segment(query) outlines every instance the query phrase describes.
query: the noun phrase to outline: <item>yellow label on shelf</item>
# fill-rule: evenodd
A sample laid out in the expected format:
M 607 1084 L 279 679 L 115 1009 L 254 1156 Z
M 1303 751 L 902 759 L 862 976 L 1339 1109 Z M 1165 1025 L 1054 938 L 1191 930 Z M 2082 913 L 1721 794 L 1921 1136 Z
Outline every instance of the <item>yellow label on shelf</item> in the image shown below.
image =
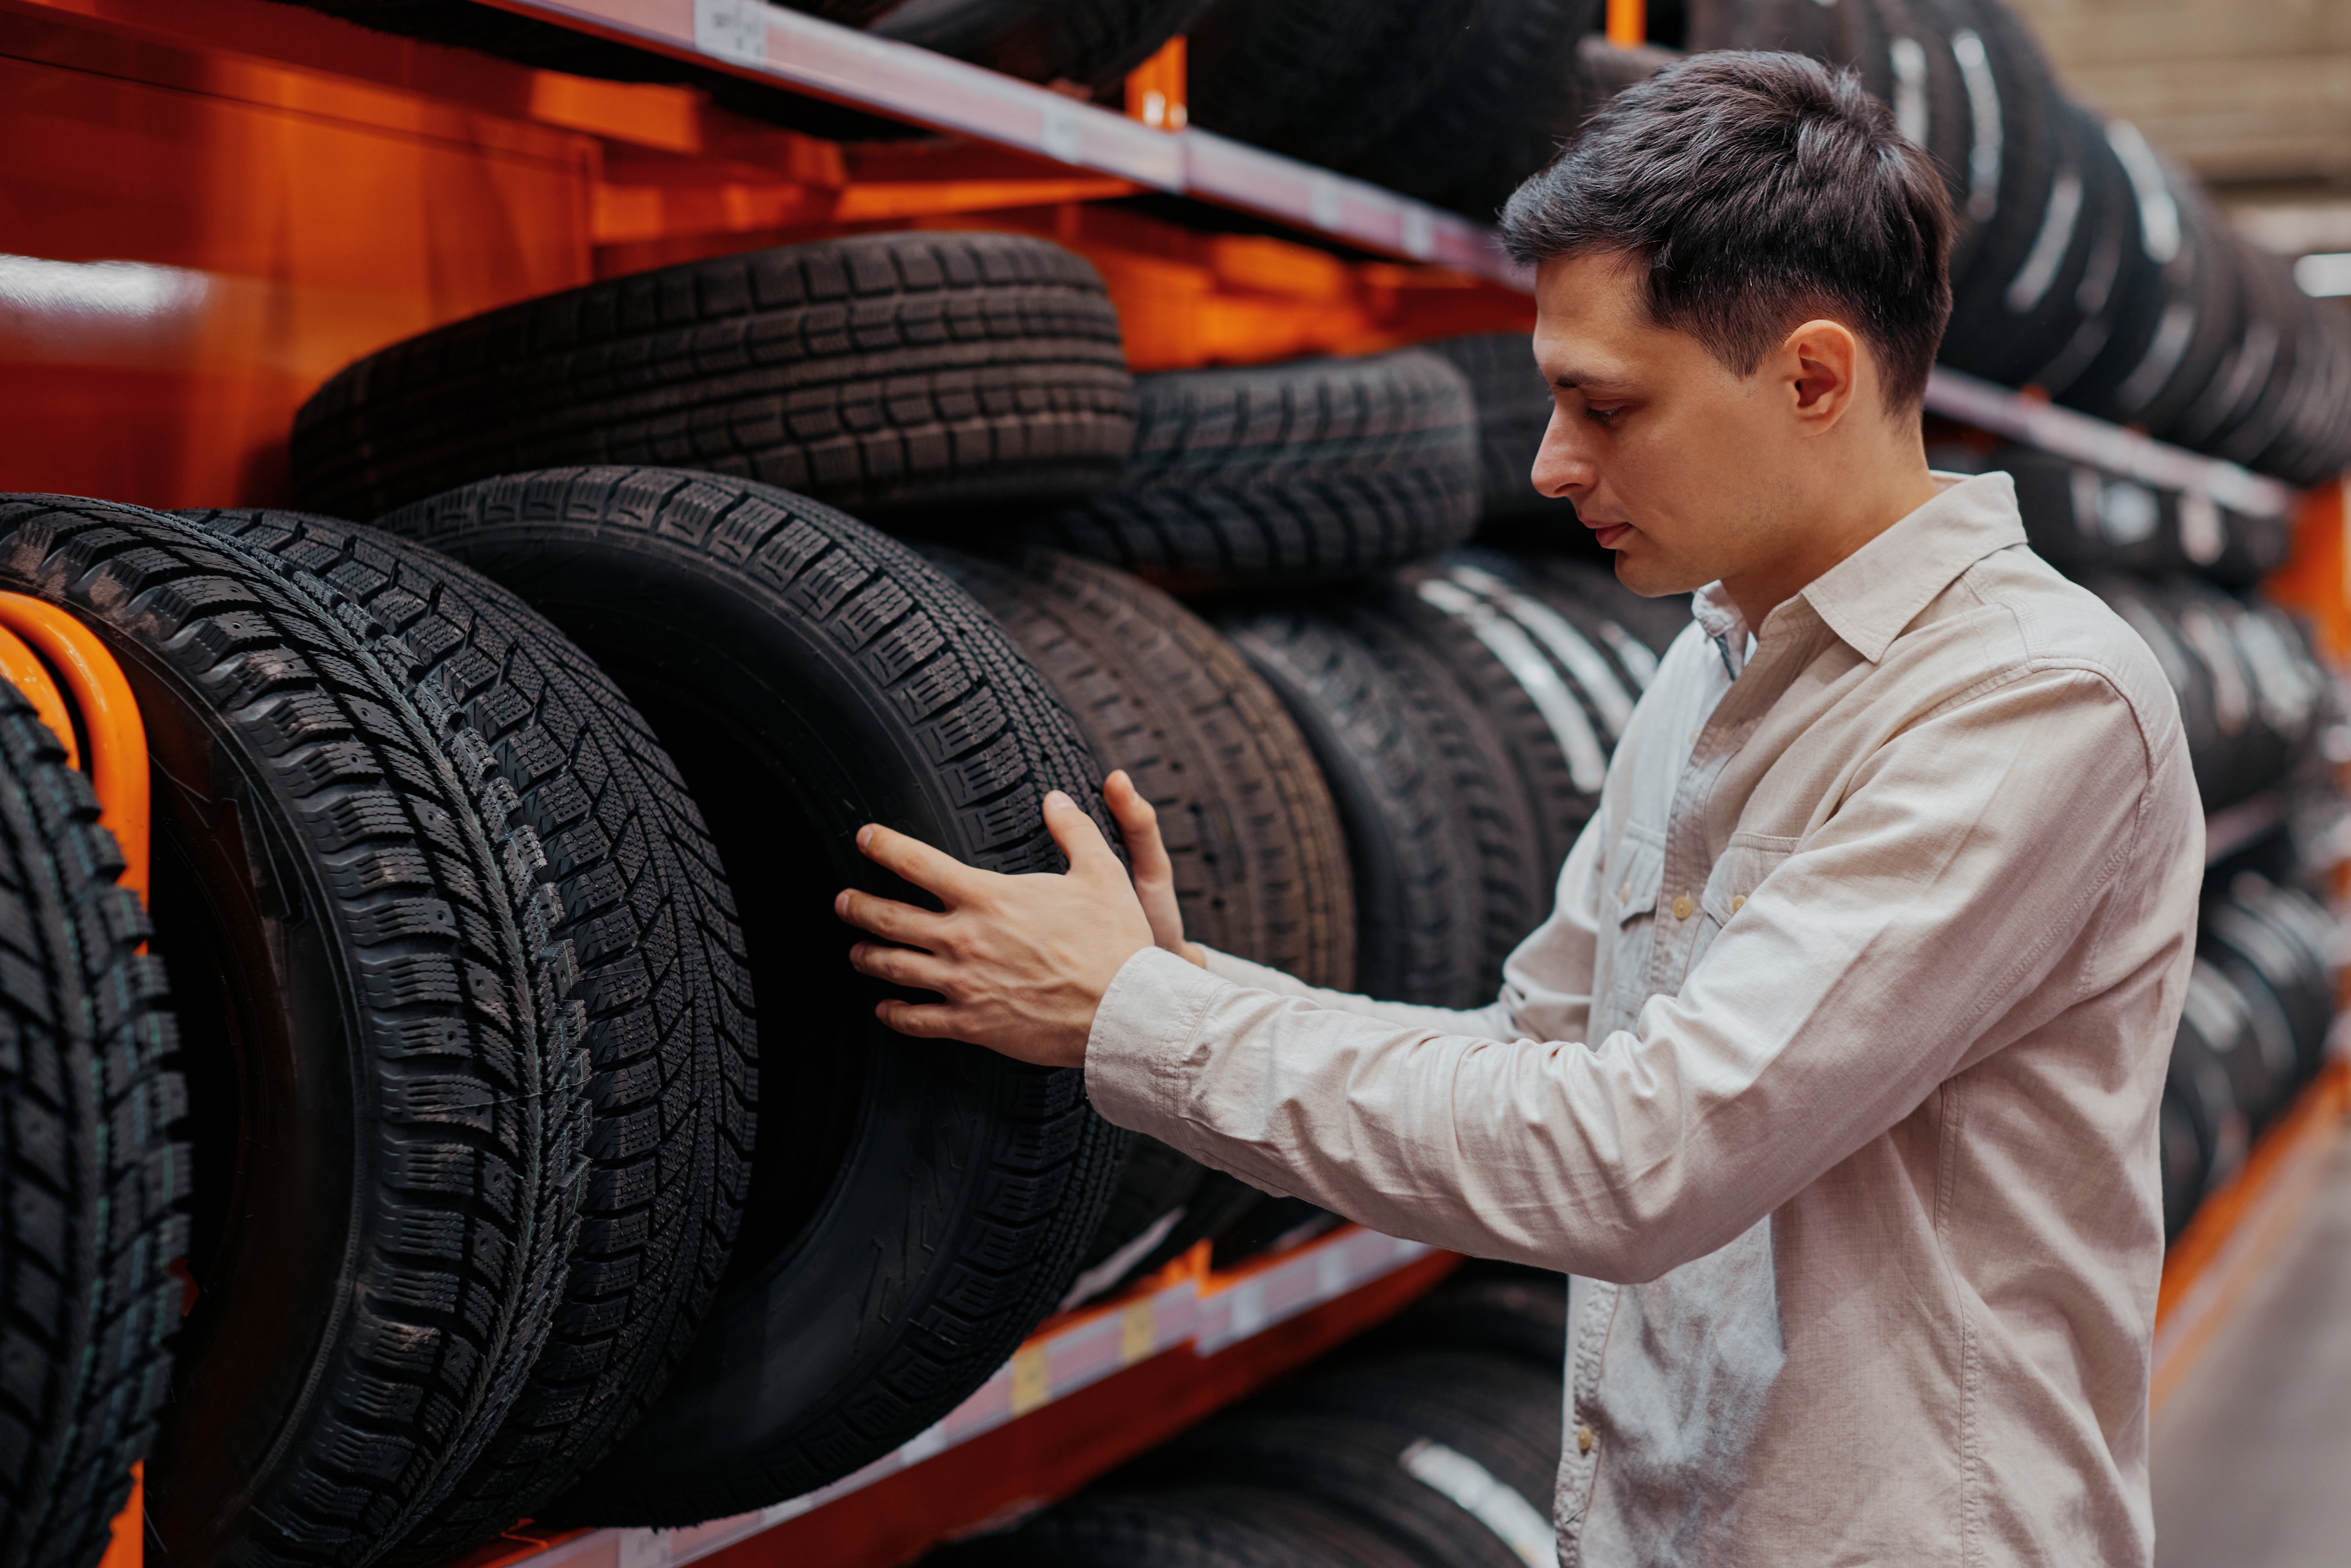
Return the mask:
M 1021 1416 L 1050 1401 L 1051 1396 L 1050 1358 L 1044 1345 L 1030 1345 L 1016 1353 L 1011 1362 L 1010 1411 L 1015 1416 Z
M 1128 1306 L 1122 1314 L 1120 1332 L 1121 1360 L 1123 1364 L 1131 1365 L 1150 1356 L 1155 1347 L 1155 1314 L 1153 1301 L 1147 1297 Z

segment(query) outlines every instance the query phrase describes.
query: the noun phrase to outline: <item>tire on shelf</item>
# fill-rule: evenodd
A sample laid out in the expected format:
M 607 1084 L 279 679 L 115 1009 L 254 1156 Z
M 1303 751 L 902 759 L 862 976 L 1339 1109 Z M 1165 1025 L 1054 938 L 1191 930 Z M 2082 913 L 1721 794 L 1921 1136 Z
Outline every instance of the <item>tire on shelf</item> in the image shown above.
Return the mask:
M 2253 873 L 2235 877 L 2220 897 L 2208 901 L 2199 924 L 2199 948 L 2246 990 L 2252 986 L 2237 970 L 2242 967 L 2273 996 L 2283 1013 L 2294 1047 L 2286 1076 L 2295 1087 L 2315 1075 L 2325 1061 L 2326 1037 L 2334 1018 L 2334 982 L 2330 946 L 2335 938 L 2333 923 L 2318 904 L 2295 890 L 2277 887 Z
M 1171 371 L 1140 377 L 1134 447 L 1117 482 L 1082 504 L 1016 525 L 1015 538 L 1126 566 L 1181 590 L 1343 580 L 1404 563 L 1461 543 L 1477 526 L 1479 486 L 1476 410 L 1467 381 L 1440 357 L 1405 350 L 1364 359 L 1324 359 L 1244 368 Z
M 919 1433 L 981 1384 L 1065 1291 L 1106 1205 L 1124 1142 L 1085 1104 L 1080 1073 L 1033 1069 L 977 1048 L 894 1036 L 871 1016 L 881 988 L 853 973 L 831 899 L 843 884 L 906 894 L 854 850 L 854 831 L 878 820 L 989 870 L 1049 872 L 1063 862 L 1041 824 L 1041 796 L 1054 787 L 1098 808 L 1100 778 L 1082 735 L 1015 647 L 965 593 L 906 547 L 820 503 L 750 481 L 679 470 L 594 467 L 521 475 L 473 486 L 392 515 L 381 526 L 455 556 L 533 604 L 600 665 L 649 719 L 702 810 L 735 891 L 755 993 L 789 998 L 797 1028 L 762 1030 L 758 1141 L 733 1267 L 701 1334 L 657 1401 L 581 1484 L 538 1516 L 572 1523 L 681 1524 L 762 1507 L 844 1475 Z
M 1554 408 L 1554 398 L 1533 357 L 1529 335 L 1507 332 L 1475 334 L 1434 340 L 1422 346 L 1458 369 L 1470 385 L 1478 419 L 1480 530 L 1486 536 L 1505 529 L 1512 538 L 1527 534 L 1555 535 L 1552 547 L 1571 549 L 1589 541 L 1571 501 L 1541 496 L 1534 487 L 1531 473 Z
M 1248 1483 L 1292 1491 L 1365 1523 L 1423 1563 L 1462 1568 L 1513 1568 L 1553 1545 L 1550 1501 L 1560 1461 L 1563 1344 L 1544 1369 L 1520 1357 L 1437 1349 L 1403 1352 L 1325 1369 L 1232 1414 L 1211 1420 L 1137 1462 L 1134 1471 L 1181 1483 Z
M 1428 1568 L 1420 1561 L 1356 1520 L 1307 1500 L 1249 1483 L 1152 1488 L 1146 1490 L 1090 1493 L 1054 1506 L 1006 1532 L 967 1539 L 924 1557 L 922 1568 Z
M 290 451 L 295 489 L 306 508 L 364 517 L 498 474 L 569 464 L 669 464 L 779 484 L 879 521 L 929 518 L 951 528 L 994 509 L 1049 507 L 1082 498 L 1119 475 L 1134 434 L 1134 394 L 1113 311 L 1098 274 L 1079 256 L 1018 234 L 872 234 L 681 264 L 584 286 L 450 324 L 370 355 L 332 376 L 297 413 Z
M 871 26 L 875 35 L 921 46 L 1035 82 L 1072 81 L 1100 92 L 1113 89 L 1172 37 L 1184 33 L 1213 0 L 904 0 Z
M 247 548 L 184 520 L 112 503 L 52 497 L 0 499 L 0 585 L 68 607 L 108 644 L 137 696 L 153 763 L 152 908 L 178 1006 L 193 1169 L 191 1275 L 200 1292 L 180 1327 L 172 1393 L 145 1473 L 148 1538 L 176 1561 L 325 1565 L 370 1562 L 436 1504 L 496 1432 L 549 1330 L 554 1286 L 576 1222 L 577 1165 L 585 1121 L 585 1046 L 559 1019 L 544 1028 L 534 998 L 556 983 L 559 956 L 527 946 L 506 863 L 531 848 L 528 830 L 484 832 L 488 791 L 381 670 L 363 643 Z
M 1117 570 L 1055 551 L 1031 550 L 1008 565 L 934 548 L 930 558 L 1001 623 L 1082 727 L 1103 769 L 1124 768 L 1157 810 L 1188 936 L 1223 951 L 1281 969 L 1312 985 L 1352 989 L 1355 972 L 1354 896 L 1344 831 L 1315 758 L 1280 698 L 1205 621 L 1163 592 Z M 1213 1174 L 1155 1140 L 1136 1139 L 1111 1210 L 1064 1306 L 1100 1293 L 1224 1232 L 1258 1195 L 1238 1182 Z
M 2167 1074 L 2166 1097 L 2177 1101 L 2196 1142 L 2196 1176 L 2193 1195 L 2178 1198 L 2168 1190 L 2164 1197 L 2166 1212 L 2191 1211 L 2206 1192 L 2237 1173 L 2251 1145 L 2252 1122 L 2237 1098 L 2245 1073 L 2235 1059 L 2250 1048 L 2244 1033 L 2242 1014 L 2225 978 L 2199 961 L 2191 972 L 2188 1001 L 2176 1034 Z
M 1602 93 L 1582 63 L 1577 45 L 1602 23 L 1603 0 L 1485 0 L 1466 23 L 1466 36 L 1444 71 L 1433 79 L 1410 113 L 1346 162 L 1350 173 L 1489 223 L 1520 183 L 1549 163 L 1599 104 Z
M 756 1113 L 756 1039 L 735 903 L 700 814 L 649 726 L 606 675 L 518 598 L 455 561 L 381 530 L 291 513 L 244 509 L 185 515 L 272 558 L 293 581 L 357 630 L 420 712 L 445 731 L 476 737 L 475 767 L 502 782 L 508 815 L 495 827 L 528 824 L 547 858 L 517 917 L 538 942 L 571 944 L 577 979 L 563 1005 L 579 1004 L 590 1071 L 579 1237 L 566 1261 L 553 1330 L 498 1433 L 436 1510 L 402 1542 L 394 1561 L 437 1563 L 536 1511 L 594 1463 L 644 1407 L 684 1354 L 726 1272 L 747 1181 Z
M 1367 1334 L 1350 1343 L 1349 1351 L 1374 1354 L 1420 1348 L 1450 1349 L 1519 1359 L 1547 1374 L 1557 1375 L 1564 1363 L 1568 1331 L 1566 1279 L 1561 1274 L 1515 1267 L 1472 1263 Z
M 1357 974 L 1386 998 L 1457 1008 L 1492 1001 L 1503 957 L 1542 915 L 1525 850 L 1532 832 L 1527 802 L 1496 739 L 1471 714 L 1468 697 L 1430 657 L 1385 622 L 1341 599 L 1287 610 L 1237 609 L 1215 617 L 1215 624 L 1281 696 L 1320 762 L 1345 831 L 1357 901 Z
M 169 1337 L 180 1324 L 181 1286 L 169 1269 L 187 1249 L 188 1151 L 172 1133 L 187 1113 L 183 1082 L 163 1064 L 178 1049 L 162 961 L 140 951 L 152 930 L 135 893 L 116 883 L 125 862 L 85 778 L 66 765 L 62 747 L 13 685 L 0 681 L 0 904 L 9 915 L 0 940 L 0 1009 L 9 1047 L 0 1061 L 0 1447 L 9 1458 L 0 1479 L 0 1561 L 14 1568 L 87 1568 L 99 1561 L 170 1389 Z
M 1609 760 L 1642 688 L 1614 657 L 1582 602 L 1546 592 L 1542 583 L 1499 552 L 1460 552 L 1382 579 L 1367 597 L 1370 606 L 1433 655 L 1469 696 L 1478 713 L 1499 740 L 1532 812 L 1536 836 L 1527 847 L 1537 881 L 1535 921 L 1547 915 L 1557 873 L 1596 805 Z
M 1491 1 L 1478 0 L 1471 5 L 1431 5 L 1413 0 L 1365 0 L 1343 7 L 1322 0 L 1220 0 L 1194 25 L 1186 40 L 1190 122 L 1223 135 L 1309 162 L 1337 167 L 1410 115 L 1468 40 L 1466 22 Z

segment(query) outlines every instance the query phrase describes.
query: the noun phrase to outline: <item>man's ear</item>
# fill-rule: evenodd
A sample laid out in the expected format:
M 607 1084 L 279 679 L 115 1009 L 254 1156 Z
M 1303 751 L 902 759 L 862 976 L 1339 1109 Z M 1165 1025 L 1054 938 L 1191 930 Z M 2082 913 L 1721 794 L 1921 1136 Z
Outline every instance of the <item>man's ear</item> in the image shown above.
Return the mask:
M 1783 340 L 1779 356 L 1797 421 L 1812 434 L 1823 434 L 1836 425 L 1854 405 L 1858 396 L 1864 352 L 1856 335 L 1841 322 L 1818 318 L 1797 326 Z

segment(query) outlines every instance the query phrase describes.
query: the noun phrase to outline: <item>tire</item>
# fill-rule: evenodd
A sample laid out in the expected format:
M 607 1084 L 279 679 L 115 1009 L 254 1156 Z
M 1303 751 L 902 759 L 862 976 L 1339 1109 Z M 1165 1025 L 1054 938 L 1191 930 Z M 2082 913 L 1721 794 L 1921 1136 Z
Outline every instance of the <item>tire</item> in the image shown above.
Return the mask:
M 764 1031 L 757 1154 L 732 1270 L 698 1338 L 663 1394 L 600 1466 L 538 1517 L 568 1523 L 676 1525 L 763 1507 L 846 1474 L 913 1437 L 987 1379 L 1066 1290 L 1106 1205 L 1124 1140 L 1087 1108 L 1080 1073 L 1032 1069 L 976 1048 L 891 1035 L 871 1015 L 880 989 L 853 974 L 831 901 L 844 883 L 904 894 L 853 850 L 854 829 L 879 820 L 994 871 L 1049 871 L 1062 865 L 1039 812 L 1048 788 L 1096 801 L 1100 779 L 1082 736 L 1018 651 L 967 596 L 909 549 L 819 503 L 748 481 L 675 470 L 586 467 L 480 483 L 386 517 L 383 527 L 454 555 L 529 601 L 601 665 L 653 726 L 707 821 L 740 906 L 747 964 L 760 995 L 791 998 L 799 1029 Z
M 1011 1531 L 956 1542 L 922 1559 L 923 1568 L 1426 1568 L 1360 1522 L 1318 1504 L 1251 1484 L 1153 1488 L 1146 1491 L 1093 1493 L 1051 1508 Z
M 2235 747 L 2252 714 L 2251 689 L 2232 654 L 2216 661 L 2189 641 L 2169 597 L 2150 585 L 2107 575 L 2087 584 L 2146 640 L 2175 691 L 2200 799 L 2208 812 L 2233 804 L 2258 787 L 2262 779 L 2247 780 Z
M 1208 623 L 1159 590 L 1111 568 L 1058 552 L 1032 550 L 1009 566 L 937 549 L 931 559 L 1000 622 L 1080 724 L 1103 769 L 1124 768 L 1158 810 L 1187 935 L 1226 952 L 1284 970 L 1312 985 L 1351 989 L 1354 979 L 1353 898 L 1343 830 L 1313 755 L 1278 696 Z
M 1281 695 L 1321 764 L 1344 825 L 1357 899 L 1357 971 L 1394 999 L 1458 1008 L 1492 999 L 1503 956 L 1539 918 L 1525 851 L 1532 833 L 1525 800 L 1490 734 L 1464 720 L 1469 701 L 1424 653 L 1377 619 L 1359 616 L 1343 601 L 1318 609 L 1237 611 L 1217 618 L 1217 627 Z
M 246 510 L 192 514 L 196 521 L 270 556 L 291 580 L 361 634 L 420 712 L 478 737 L 480 762 L 511 790 L 511 822 L 529 825 L 549 859 L 530 889 L 549 941 L 573 945 L 580 977 L 567 998 L 583 1008 L 590 1106 L 578 1241 L 566 1260 L 554 1329 L 498 1434 L 439 1508 L 403 1541 L 397 1561 L 440 1563 L 536 1511 L 594 1463 L 644 1407 L 684 1354 L 724 1275 L 747 1186 L 756 1115 L 756 1038 L 733 899 L 700 814 L 647 724 L 612 683 L 528 605 L 474 571 L 392 534 L 297 514 Z
M 1431 654 L 1470 697 L 1477 714 L 1498 738 L 1531 810 L 1535 919 L 1547 911 L 1556 875 L 1595 808 L 1609 760 L 1642 688 L 1608 651 L 1607 642 L 1578 601 L 1546 593 L 1541 582 L 1497 552 L 1460 552 L 1383 580 L 1367 598 L 1372 610 Z
M 1531 476 L 1555 404 L 1546 380 L 1533 361 L 1530 338 L 1522 333 L 1486 333 L 1434 340 L 1423 346 L 1459 370 L 1470 386 L 1478 420 L 1480 531 L 1488 536 L 1501 528 L 1536 530 L 1556 537 L 1552 547 L 1572 549 L 1589 538 L 1569 500 L 1543 497 L 1535 490 Z
M 1466 38 L 1446 68 L 1406 116 L 1346 164 L 1351 173 L 1489 223 L 1521 182 L 1551 162 L 1600 101 L 1602 94 L 1582 62 L 1577 45 L 1601 23 L 1601 0 L 1486 0 L 1468 24 Z
M 1117 476 L 1134 434 L 1134 398 L 1113 311 L 1099 277 L 1083 259 L 1041 240 L 1004 234 L 876 234 L 687 263 L 584 286 L 448 325 L 360 360 L 330 379 L 297 413 L 291 448 L 294 486 L 306 508 L 364 517 L 491 476 L 566 463 L 671 463 L 787 486 L 879 521 L 926 517 L 953 526 L 992 508 L 1047 507 L 1081 498 Z
M 1218 949 L 1284 970 L 1312 985 L 1353 989 L 1355 956 L 1354 896 L 1343 825 L 1313 756 L 1280 699 L 1207 622 L 1156 589 L 1108 567 L 1051 551 L 1031 551 L 1009 566 L 934 549 L 930 558 L 1001 623 L 1079 720 L 1103 769 L 1124 768 L 1156 809 L 1174 867 L 1186 934 Z M 1159 1267 L 1200 1240 L 1222 1237 L 1259 1195 L 1150 1139 L 1138 1139 L 1066 1308 Z
M 1322 0 L 1223 0 L 1203 15 L 1187 37 L 1189 113 L 1193 125 L 1311 162 L 1339 168 L 1411 114 L 1467 46 L 1474 21 L 1494 0 L 1472 0 L 1468 5 L 1430 5 L 1413 0 L 1363 0 L 1344 7 Z
M 1533 591 L 1562 605 L 1580 603 L 1625 678 L 1639 689 L 1646 690 L 1665 653 L 1692 622 L 1691 599 L 1679 593 L 1650 598 L 1635 593 L 1617 580 L 1612 555 L 1596 563 L 1579 555 L 1558 552 L 1519 551 L 1508 557 L 1511 567 Z M 1487 565 L 1487 552 L 1476 551 L 1464 558 Z
M 0 500 L 0 585 L 68 606 L 107 643 L 137 695 L 154 764 L 152 908 L 179 1010 L 193 1169 L 191 1273 L 201 1292 L 181 1327 L 172 1394 L 146 1474 L 149 1538 L 177 1561 L 243 1564 L 356 1564 L 372 1560 L 436 1504 L 495 1434 L 549 1332 L 550 1293 L 575 1226 L 585 1051 L 561 1019 L 544 1027 L 535 998 L 555 982 L 564 954 L 526 949 L 502 858 L 520 866 L 537 846 L 527 829 L 482 830 L 489 790 L 460 781 L 463 750 L 413 711 L 360 641 L 236 541 L 138 507 L 49 496 Z
M 1558 1375 L 1565 1363 L 1568 1326 L 1565 1276 L 1531 1270 L 1506 1275 L 1476 1273 L 1474 1264 L 1414 1302 L 1377 1330 L 1350 1343 L 1349 1351 L 1375 1355 L 1416 1349 L 1464 1351 L 1513 1359 L 1548 1375 Z
M 916 44 L 1035 82 L 1073 81 L 1101 93 L 1113 89 L 1172 37 L 1186 31 L 1213 0 L 906 0 L 871 28 L 879 36 Z
M 0 1563 L 8 1568 L 94 1568 L 107 1549 L 110 1521 L 129 1497 L 132 1465 L 145 1457 L 171 1381 L 167 1337 L 178 1327 L 181 1288 L 168 1270 L 187 1249 L 188 1150 L 171 1133 L 187 1113 L 183 1082 L 162 1065 L 178 1049 L 161 961 L 140 951 L 152 928 L 135 894 L 115 884 L 125 862 L 82 776 L 65 766 L 63 748 L 14 687 L 0 683 L 0 905 L 9 913 L 0 942 L 0 1004 L 8 1046 L 0 1056 Z
M 1564 1348 L 1547 1373 L 1520 1360 L 1454 1351 L 1423 1351 L 1374 1359 L 1311 1375 L 1243 1411 L 1211 1421 L 1137 1463 L 1135 1470 L 1180 1483 L 1242 1483 L 1280 1488 L 1362 1521 L 1429 1568 L 1513 1568 L 1552 1542 L 1550 1506 L 1560 1455 Z
M 2199 1158 L 2196 1199 L 2236 1173 L 2250 1148 L 2251 1121 L 2239 1098 L 2251 1076 L 2242 1059 L 2249 1054 L 2241 1005 L 2225 978 L 2199 960 L 2192 971 L 2187 1003 L 2175 1038 L 2167 1076 L 2167 1094 L 2178 1098 L 2194 1132 Z
M 2278 918 L 2275 904 L 2283 895 L 2255 878 L 2241 892 L 2235 888 L 2207 904 L 2199 927 L 2199 951 L 2250 997 L 2256 989 L 2267 992 L 2277 1004 L 2291 1043 L 2288 1059 L 2282 1064 L 2272 1059 L 2273 1079 L 2295 1088 L 2315 1073 L 2324 1061 L 2326 1034 L 2333 1018 L 2331 969 L 2322 956 L 2315 963 L 2298 930 Z
M 2147 577 L 2195 573 L 2212 582 L 2249 588 L 2283 561 L 2289 541 L 2286 519 L 2241 514 L 2199 497 L 2157 489 L 2033 448 L 2002 445 L 1983 460 L 1983 471 L 2003 471 L 2011 476 L 2031 546 L 2049 563 L 2076 580 L 2115 570 Z
M 2199 1132 L 2198 1118 L 2188 1098 L 2176 1084 L 2168 1080 L 2159 1106 L 2158 1131 L 2161 1194 L 2167 1243 L 2176 1239 L 2192 1218 L 2205 1186 L 2205 1155 Z
M 1252 368 L 1173 371 L 1140 378 L 1134 450 L 1116 483 L 1083 504 L 1037 519 L 1015 530 L 1017 539 L 1124 565 L 1182 590 L 1339 580 L 1404 563 L 1460 543 L 1477 526 L 1477 416 L 1467 381 L 1435 355 L 1410 350 L 1361 360 L 1314 360 Z

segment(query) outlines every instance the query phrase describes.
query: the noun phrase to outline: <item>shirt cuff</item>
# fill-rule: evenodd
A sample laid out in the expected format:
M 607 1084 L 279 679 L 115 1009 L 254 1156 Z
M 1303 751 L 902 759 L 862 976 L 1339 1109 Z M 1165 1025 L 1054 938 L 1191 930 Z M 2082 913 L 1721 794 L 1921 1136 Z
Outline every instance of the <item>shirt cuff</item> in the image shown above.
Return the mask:
M 1204 944 L 1197 944 L 1206 957 L 1206 972 L 1244 988 L 1264 990 L 1279 995 L 1308 995 L 1311 988 L 1303 982 L 1283 971 L 1219 951 Z
M 1166 1133 L 1183 1121 L 1193 1044 L 1211 1003 L 1231 983 L 1160 948 L 1141 948 L 1122 966 L 1100 1001 L 1089 1037 L 1084 1063 L 1087 1094 L 1096 1112 L 1115 1125 L 1166 1138 Z

